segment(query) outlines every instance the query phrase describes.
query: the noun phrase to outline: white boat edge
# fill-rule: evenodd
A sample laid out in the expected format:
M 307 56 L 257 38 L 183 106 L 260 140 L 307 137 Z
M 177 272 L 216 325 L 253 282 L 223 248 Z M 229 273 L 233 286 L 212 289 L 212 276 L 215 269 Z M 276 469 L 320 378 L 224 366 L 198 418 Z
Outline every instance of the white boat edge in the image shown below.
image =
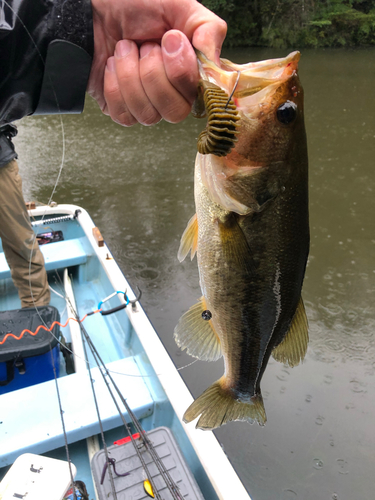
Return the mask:
M 181 423 L 184 412 L 193 401 L 193 397 L 153 328 L 150 329 L 150 323 L 143 309 L 137 304 L 136 310 L 130 307 L 126 307 L 126 312 L 153 367 Z M 183 424 L 187 435 L 204 468 L 207 475 L 217 495 L 220 500 L 252 500 L 249 495 L 213 432 L 198 430 L 191 424 Z M 55 206 L 42 206 L 29 210 L 30 216 L 42 216 L 46 219 L 51 214 L 74 215 L 76 211 L 80 209 L 79 221 L 96 254 L 115 290 L 129 290 L 128 296 L 131 300 L 135 298 L 130 286 L 106 244 L 100 247 L 93 234 L 94 222 L 86 210 L 79 206 L 68 204 L 60 204 Z

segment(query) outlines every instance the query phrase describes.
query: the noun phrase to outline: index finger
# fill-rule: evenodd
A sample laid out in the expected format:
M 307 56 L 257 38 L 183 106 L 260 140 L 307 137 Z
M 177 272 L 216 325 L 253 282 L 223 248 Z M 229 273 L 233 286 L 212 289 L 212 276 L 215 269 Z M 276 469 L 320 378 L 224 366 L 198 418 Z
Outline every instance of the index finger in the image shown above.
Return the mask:
M 217 64 L 219 64 L 219 62 L 222 45 L 226 36 L 227 28 L 226 22 L 220 19 L 220 22 L 211 22 L 203 24 L 196 29 L 193 35 L 192 41 L 192 45 L 206 55 L 207 58 L 213 61 Z

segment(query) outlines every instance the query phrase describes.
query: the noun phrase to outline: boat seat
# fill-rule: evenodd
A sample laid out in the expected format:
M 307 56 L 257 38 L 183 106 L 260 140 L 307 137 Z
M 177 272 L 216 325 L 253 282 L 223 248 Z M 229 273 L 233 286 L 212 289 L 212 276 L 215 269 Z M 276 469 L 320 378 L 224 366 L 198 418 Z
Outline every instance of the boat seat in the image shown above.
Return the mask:
M 78 265 L 87 262 L 87 255 L 79 238 L 74 238 L 76 239 L 65 240 L 58 242 L 51 243 L 40 246 L 45 262 L 46 271 Z M 11 273 L 3 252 L 0 252 L 0 280 L 2 279 L 11 278 Z
M 30 453 L 41 454 L 59 447 L 63 447 L 65 443 L 56 388 L 54 379 L 46 382 L 1 395 L 0 400 L 0 468 L 13 463 L 21 453 Z M 58 383 L 65 425 L 69 444 L 100 433 L 100 429 L 88 372 L 65 376 L 58 379 Z M 109 363 L 106 365 L 119 389 L 139 420 L 153 413 L 154 402 L 134 359 L 130 357 Z M 104 431 L 124 425 L 98 368 L 92 368 L 92 374 L 101 418 Z M 130 422 L 130 418 L 124 408 L 117 394 L 116 399 L 127 421 Z

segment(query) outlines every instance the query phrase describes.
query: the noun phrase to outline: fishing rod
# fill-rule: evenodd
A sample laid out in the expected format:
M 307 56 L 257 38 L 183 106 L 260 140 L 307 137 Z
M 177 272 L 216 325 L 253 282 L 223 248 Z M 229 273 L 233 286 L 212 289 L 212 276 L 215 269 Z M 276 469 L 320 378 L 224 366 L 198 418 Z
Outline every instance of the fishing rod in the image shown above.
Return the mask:
M 152 487 L 157 499 L 161 498 L 155 485 L 152 477 L 132 434 L 131 430 L 122 413 L 106 377 L 108 377 L 121 400 L 132 421 L 135 428 L 138 432 L 142 441 L 154 462 L 164 480 L 167 487 L 171 494 L 173 499 L 178 500 L 183 500 L 182 494 L 160 458 L 154 446 L 151 441 L 147 436 L 141 424 L 129 406 L 105 365 L 91 338 L 83 325 L 79 322 L 81 332 L 91 351 L 101 373 L 104 381 L 128 433 L 130 437 L 136 452 L 146 473 L 148 479 Z M 74 314 L 78 315 L 74 309 Z M 109 462 L 107 462 L 109 467 Z
M 132 432 L 118 404 L 111 388 L 110 388 L 105 372 L 104 374 L 102 368 L 105 365 L 93 343 L 87 331 L 80 321 L 78 314 L 71 302 L 69 296 L 65 299 L 70 303 L 70 307 L 78 322 L 83 338 L 87 343 L 101 374 L 109 392 L 127 432 L 130 437 L 136 452 L 144 470 L 145 470 L 147 478 L 151 485 L 157 499 L 158 500 L 162 500 L 149 470 L 140 450 L 139 449 L 132 435 Z M 113 465 L 107 454 L 106 459 L 107 467 L 110 469 L 109 465 Z M 173 491 L 171 491 L 173 499 L 180 500 L 179 497 L 173 496 Z M 111 376 L 110 378 L 115 388 L 118 389 Z M 92 383 L 93 392 L 95 392 L 95 390 Z M 90 372 L 90 379 L 91 377 L 91 369 Z M 141 433 L 144 433 L 143 428 Z M 109 374 L 108 370 L 106 374 Z M 103 437 L 104 439 L 104 432 Z
M 160 495 L 156 487 L 153 479 L 146 464 L 141 452 L 136 444 L 130 428 L 117 402 L 114 394 L 106 378 L 106 374 L 102 371 L 102 367 L 101 363 L 103 363 L 96 350 L 86 330 L 82 324 L 80 324 L 81 332 L 84 336 L 84 338 L 89 346 L 92 353 L 108 390 L 126 430 L 132 441 L 134 448 L 143 467 L 157 499 L 158 500 L 162 500 Z M 113 465 L 108 459 L 107 465 Z
M 95 390 L 94 386 L 94 382 L 90 368 L 88 371 L 89 373 L 90 383 L 91 387 L 98 419 L 98 422 L 100 427 L 100 431 L 103 448 L 106 460 L 106 464 L 112 463 L 110 459 L 107 446 L 104 435 L 104 431 L 102 421 L 100 415 L 99 407 Z M 108 472 L 110 480 L 111 490 L 114 500 L 117 500 L 117 495 L 112 472 L 111 468 L 108 467 Z M 86 343 L 87 342 L 83 341 L 84 352 L 86 360 L 88 361 L 88 357 L 87 352 Z
M 122 402 L 141 438 L 145 447 L 150 453 L 151 457 L 158 469 L 165 482 L 168 489 L 175 500 L 184 500 L 182 494 L 160 458 L 154 446 L 148 437 L 136 416 L 132 411 L 105 365 L 94 345 L 91 339 L 86 332 L 88 342 L 93 355 L 96 360 L 98 359 L 97 363 L 103 378 L 119 412 L 126 428 L 136 449 L 138 456 L 141 455 L 129 430 L 125 419 L 122 414 L 106 379 L 107 376 L 112 383 Z M 150 482 L 153 487 L 153 481 L 149 478 Z M 83 325 L 82 328 L 85 333 Z M 141 461 L 143 464 L 143 459 Z

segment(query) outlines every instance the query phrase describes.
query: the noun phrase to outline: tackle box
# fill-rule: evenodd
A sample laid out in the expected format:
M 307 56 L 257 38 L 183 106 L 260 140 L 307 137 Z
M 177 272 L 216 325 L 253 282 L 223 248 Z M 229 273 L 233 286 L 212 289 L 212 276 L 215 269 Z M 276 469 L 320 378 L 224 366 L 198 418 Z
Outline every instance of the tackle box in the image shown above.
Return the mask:
M 101 450 L 94 455 L 91 464 L 96 487 L 100 500 L 106 500 L 114 498 L 108 469 L 111 469 L 117 500 L 148 500 L 153 497 L 145 492 L 144 482 L 148 478 L 130 438 L 126 438 L 107 448 L 110 461 L 114 459 L 114 466 L 106 466 L 105 450 Z M 174 481 L 177 485 L 183 498 L 187 500 L 205 500 L 191 472 L 186 463 L 170 430 L 165 427 L 159 427 L 146 433 L 151 441 L 158 455 Z M 153 481 L 163 500 L 174 500 L 163 478 L 138 435 L 134 442 L 142 455 Z M 122 476 L 126 473 L 130 475 Z
M 0 395 L 5 393 L 53 379 L 55 366 L 57 377 L 59 373 L 59 344 L 60 330 L 58 325 L 54 326 L 50 333 L 43 328 L 37 329 L 42 325 L 49 329 L 54 321 L 60 321 L 58 310 L 52 306 L 43 306 L 36 308 L 28 308 L 6 311 L 0 311 Z M 32 335 L 24 330 L 29 330 L 37 335 Z

